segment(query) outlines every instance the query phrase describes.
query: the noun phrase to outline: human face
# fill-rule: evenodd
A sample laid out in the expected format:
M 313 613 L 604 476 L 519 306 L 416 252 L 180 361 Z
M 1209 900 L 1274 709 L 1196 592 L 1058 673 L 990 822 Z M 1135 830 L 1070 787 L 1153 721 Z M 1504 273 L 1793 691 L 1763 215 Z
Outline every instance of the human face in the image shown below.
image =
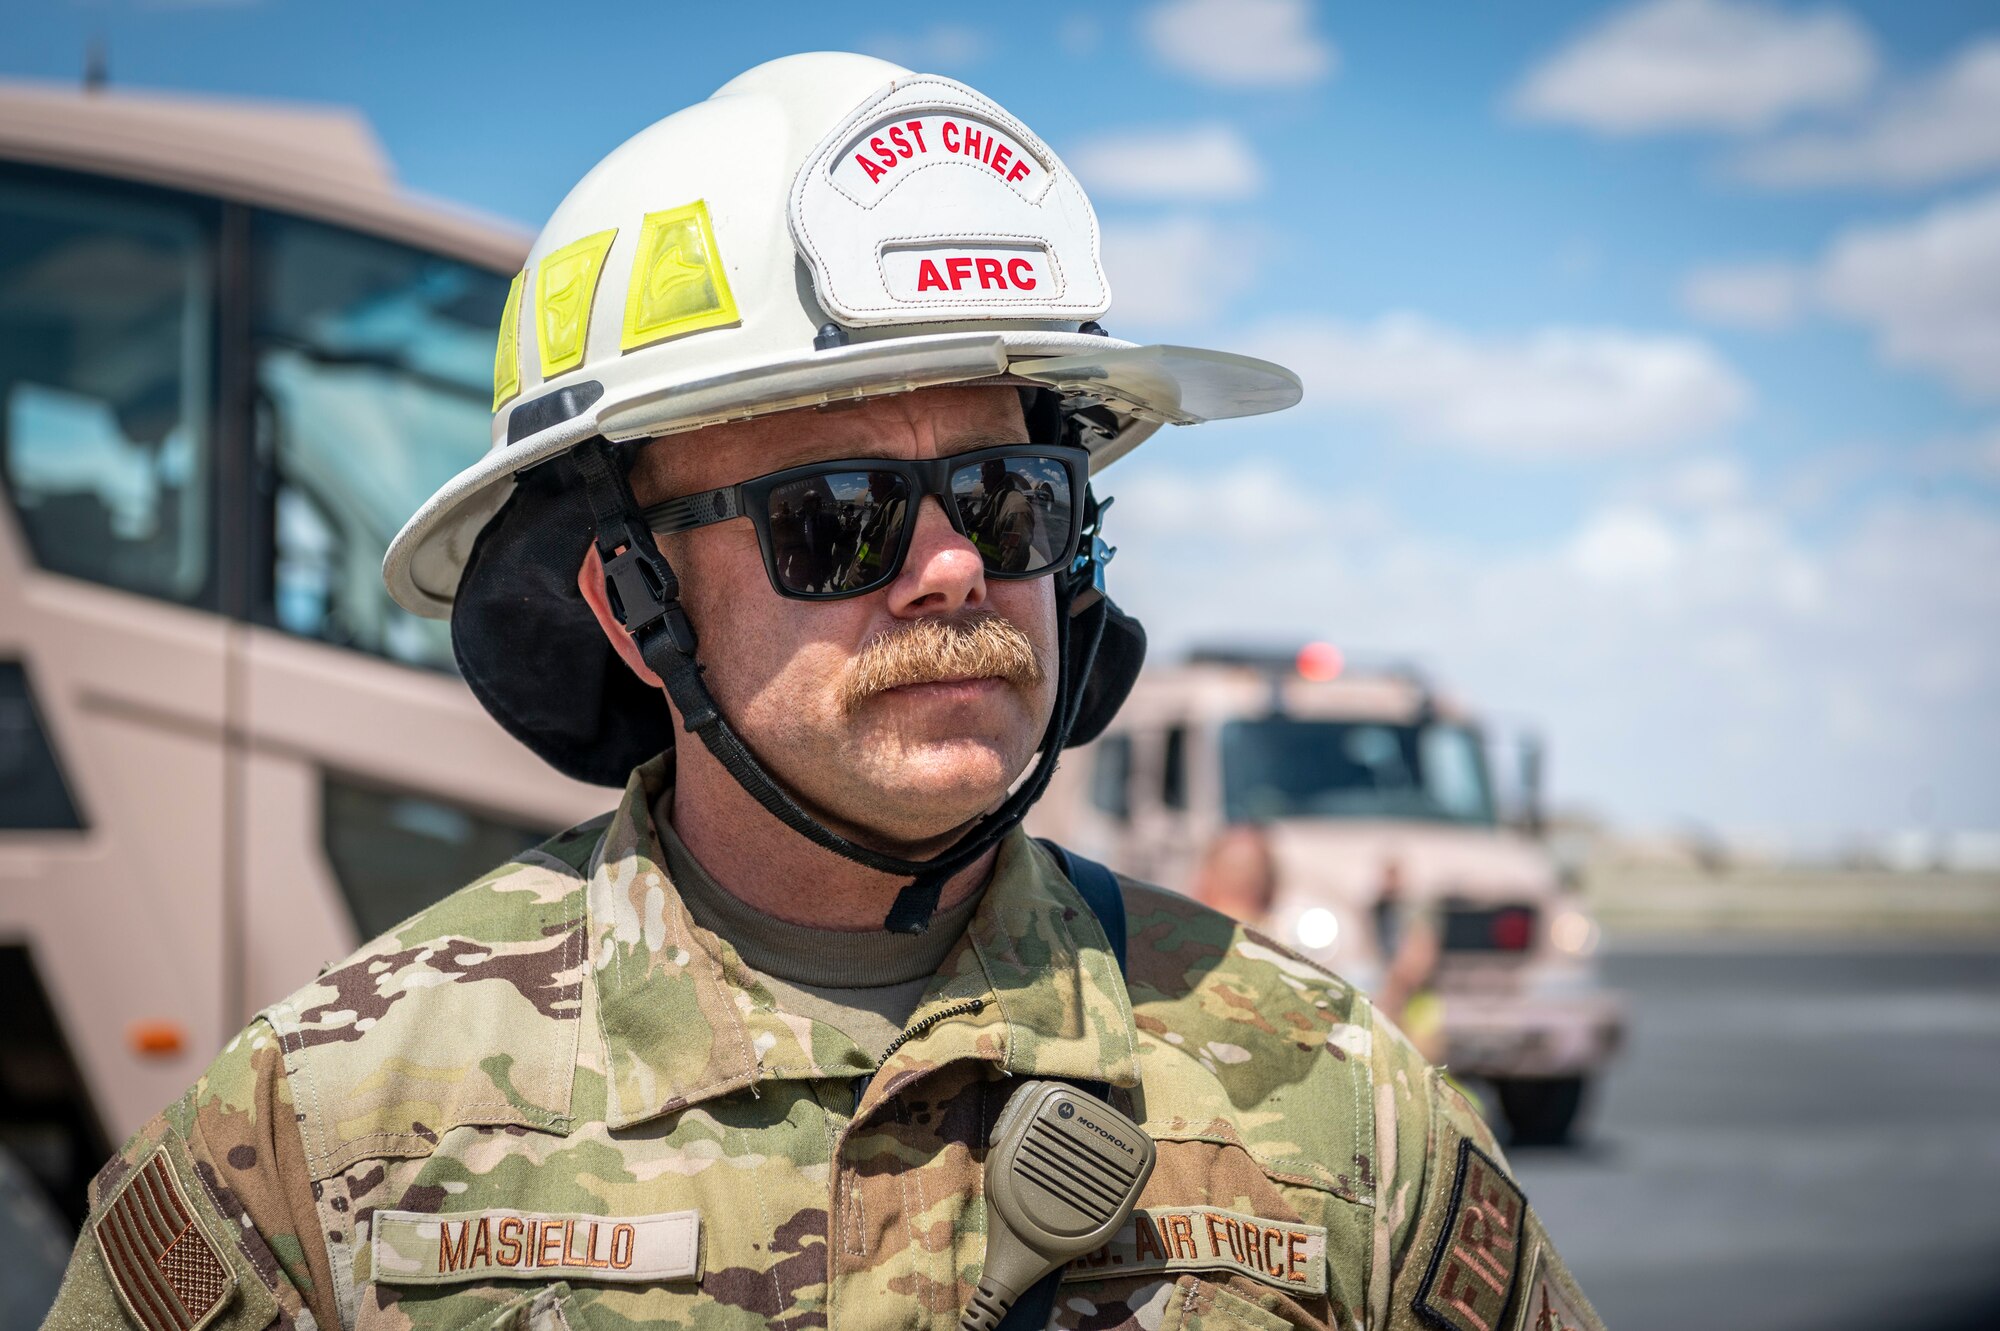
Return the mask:
M 955 530 L 934 498 L 921 503 L 905 564 L 890 584 L 837 602 L 804 602 L 781 597 L 772 589 L 755 532 L 749 521 L 729 521 L 658 539 L 682 581 L 683 602 L 697 631 L 707 682 L 739 735 L 784 784 L 830 825 L 878 843 L 912 847 L 941 839 L 998 803 L 1030 761 L 1055 704 L 1056 634 L 1053 579 L 989 580 L 979 551 Z M 1017 392 L 1006 388 L 944 388 L 875 399 L 841 409 L 800 411 L 718 426 L 650 443 L 632 472 L 635 496 L 643 506 L 818 460 L 867 457 L 927 459 L 1028 439 Z M 852 696 L 864 649 L 926 619 L 965 625 L 991 615 L 1020 631 L 1039 658 L 1039 678 L 949 677 Z M 631 661 L 629 637 L 614 627 L 613 640 Z

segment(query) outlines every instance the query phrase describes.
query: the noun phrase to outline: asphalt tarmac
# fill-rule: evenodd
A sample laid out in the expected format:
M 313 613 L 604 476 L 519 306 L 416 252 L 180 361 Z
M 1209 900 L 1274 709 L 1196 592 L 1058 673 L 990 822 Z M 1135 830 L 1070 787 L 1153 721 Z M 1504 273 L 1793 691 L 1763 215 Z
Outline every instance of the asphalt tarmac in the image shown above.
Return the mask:
M 1632 997 L 1631 1041 L 1601 1088 L 1579 1149 L 1523 1151 L 1512 1156 L 1519 1179 L 1611 1331 L 1826 1331 L 1893 1326 L 1902 1331 L 1963 1331 L 2000 1326 L 2000 948 L 1754 949 L 1737 947 L 1617 952 L 1606 959 L 1607 980 Z

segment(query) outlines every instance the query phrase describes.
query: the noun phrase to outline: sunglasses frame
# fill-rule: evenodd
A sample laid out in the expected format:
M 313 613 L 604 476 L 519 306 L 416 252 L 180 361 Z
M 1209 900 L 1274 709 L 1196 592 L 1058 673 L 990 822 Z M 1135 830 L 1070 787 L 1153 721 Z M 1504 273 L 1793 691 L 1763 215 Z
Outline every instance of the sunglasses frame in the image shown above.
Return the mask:
M 769 583 L 781 598 L 808 601 L 833 601 L 868 594 L 893 582 L 904 566 L 917 522 L 907 518 L 881 576 L 862 586 L 831 592 L 799 592 L 782 586 L 772 539 L 769 500 L 771 492 L 788 483 L 839 472 L 886 472 L 902 476 L 918 509 L 925 497 L 935 498 L 954 530 L 970 541 L 950 486 L 952 475 L 992 458 L 1025 457 L 1053 460 L 1063 466 L 1070 483 L 1070 523 L 1062 546 L 1046 565 L 1029 572 L 1009 573 L 985 567 L 985 576 L 997 580 L 1029 580 L 1067 569 L 1075 560 L 1084 527 L 1090 456 L 1085 448 L 1025 441 L 984 447 L 934 459 L 852 458 L 812 462 L 645 507 L 641 514 L 655 534 L 673 534 L 740 517 L 749 519 L 755 528 Z

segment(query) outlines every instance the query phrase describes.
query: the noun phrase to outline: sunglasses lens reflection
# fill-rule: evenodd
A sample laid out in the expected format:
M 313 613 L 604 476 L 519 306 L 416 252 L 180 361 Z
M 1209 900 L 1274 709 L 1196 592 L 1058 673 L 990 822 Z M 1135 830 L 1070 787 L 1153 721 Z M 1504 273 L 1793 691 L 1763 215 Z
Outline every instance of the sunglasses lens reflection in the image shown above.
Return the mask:
M 800 478 L 773 489 L 769 498 L 771 559 L 780 585 L 789 592 L 808 596 L 838 594 L 867 588 L 891 576 L 890 561 L 900 543 L 903 523 L 909 510 L 909 484 L 899 473 L 880 471 L 841 471 Z
M 1025 576 L 1047 571 L 1068 543 L 1072 505 L 1068 471 L 1059 460 L 1043 456 L 989 457 L 952 473 L 952 492 L 964 532 L 980 551 L 987 569 L 996 574 Z
M 790 594 L 809 597 L 848 594 L 873 588 L 896 575 L 895 557 L 904 544 L 904 526 L 913 516 L 911 484 L 900 472 L 840 469 L 797 478 L 771 489 L 767 502 L 772 566 L 780 586 Z M 961 528 L 980 552 L 987 571 L 1000 576 L 1032 576 L 1050 570 L 1069 543 L 1074 508 L 1068 470 L 1058 458 L 1026 456 L 985 458 L 951 473 L 951 496 Z

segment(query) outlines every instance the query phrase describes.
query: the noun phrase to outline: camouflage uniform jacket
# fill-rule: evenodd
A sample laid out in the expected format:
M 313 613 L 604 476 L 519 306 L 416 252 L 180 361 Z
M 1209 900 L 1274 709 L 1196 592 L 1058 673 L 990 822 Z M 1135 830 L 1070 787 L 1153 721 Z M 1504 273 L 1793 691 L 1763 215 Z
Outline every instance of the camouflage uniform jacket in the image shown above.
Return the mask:
M 1011 1091 L 1028 1077 L 1103 1081 L 1158 1142 L 1158 1164 L 1123 1235 L 1068 1269 L 1053 1323 L 1068 1331 L 1281 1331 L 1285 1327 L 1543 1331 L 1596 1324 L 1476 1115 L 1349 986 L 1268 940 L 1176 895 L 1124 882 L 1131 955 L 1123 980 L 1098 924 L 1048 854 L 1018 831 L 1002 844 L 991 885 L 902 1035 L 877 1067 L 839 1031 L 783 1012 L 730 946 L 694 925 L 666 874 L 647 809 L 668 774 L 657 762 L 636 772 L 620 809 L 530 851 L 382 936 L 252 1022 L 186 1095 L 136 1136 L 93 1184 L 93 1213 L 48 1326 L 184 1331 L 295 1328 L 697 1328 L 701 1331 L 952 1331 L 979 1278 L 987 1233 L 981 1178 L 988 1132 Z

